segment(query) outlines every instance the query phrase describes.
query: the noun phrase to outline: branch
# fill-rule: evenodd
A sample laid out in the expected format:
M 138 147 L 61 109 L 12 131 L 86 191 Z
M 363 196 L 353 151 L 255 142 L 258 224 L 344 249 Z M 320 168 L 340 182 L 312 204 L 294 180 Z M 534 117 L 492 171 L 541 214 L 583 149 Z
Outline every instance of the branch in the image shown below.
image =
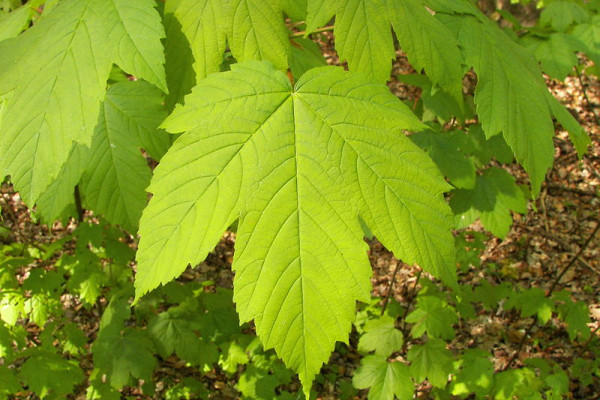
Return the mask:
M 545 296 L 550 297 L 564 275 L 575 263 L 583 253 L 599 230 L 600 228 L 600 221 L 596 225 L 596 226 L 579 250 L 571 259 L 569 263 L 563 269 L 556 278 Z M 513 355 L 501 371 L 507 370 L 516 360 L 520 351 L 521 351 L 527 338 L 530 334 L 537 322 L 537 318 L 535 315 L 532 321 L 526 330 Z

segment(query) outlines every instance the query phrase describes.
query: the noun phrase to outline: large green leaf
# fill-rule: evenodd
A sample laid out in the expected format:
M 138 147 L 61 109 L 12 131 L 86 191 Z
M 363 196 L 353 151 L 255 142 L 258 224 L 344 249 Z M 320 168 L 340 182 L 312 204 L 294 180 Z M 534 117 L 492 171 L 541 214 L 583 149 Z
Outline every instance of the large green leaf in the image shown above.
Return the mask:
M 114 0 L 107 2 L 103 2 L 104 7 L 103 11 L 107 17 L 103 26 L 109 33 L 109 40 L 113 47 L 114 61 L 124 70 L 146 80 L 166 92 L 167 88 L 164 68 L 165 58 L 160 40 L 165 34 L 160 17 L 154 8 L 156 3 L 152 0 Z
M 290 48 L 287 29 L 279 6 L 272 0 L 267 1 L 261 0 L 167 0 L 165 7 L 165 19 L 167 23 L 167 38 L 165 46 L 167 55 L 167 70 L 170 90 L 177 93 L 176 101 L 181 101 L 183 95 L 188 94 L 196 79 L 200 80 L 212 73 L 219 71 L 227 43 L 237 61 L 254 60 L 269 60 L 281 70 L 287 70 Z M 188 57 L 181 57 L 186 51 L 190 46 L 193 60 Z M 188 68 L 193 61 L 193 72 Z
M 431 15 L 430 11 L 425 8 L 422 1 L 408 0 L 387 0 L 389 9 L 392 14 L 392 23 L 394 30 L 398 35 L 401 44 L 408 56 L 411 63 L 417 70 L 424 69 L 432 82 L 445 89 L 455 99 L 461 104 L 463 100 L 462 85 L 463 68 L 462 63 L 462 57 L 456 40 L 449 29 Z
M 395 57 L 395 52 L 389 18 L 385 0 L 347 0 L 337 9 L 334 33 L 336 40 L 335 45 L 341 59 L 347 60 L 350 69 L 364 72 L 381 82 L 386 82 L 389 78 L 391 67 L 391 62 Z
M 70 153 L 74 142 L 89 146 L 112 63 L 117 62 L 128 72 L 164 87 L 163 57 L 160 39 L 163 35 L 160 21 L 151 1 L 136 2 L 134 7 L 126 0 L 107 2 L 100 0 L 74 0 L 61 3 L 31 28 L 17 37 L 0 43 L 0 97 L 4 102 L 0 147 L 0 166 L 3 174 L 10 174 L 13 182 L 27 203 L 33 204 L 57 176 Z
M 31 18 L 32 10 L 29 5 L 25 5 L 7 14 L 0 14 L 0 41 L 17 36 L 21 32 L 25 29 Z
M 43 192 L 37 201 L 36 205 L 38 211 L 45 221 L 50 223 L 64 216 L 76 216 L 77 211 L 74 206 L 74 189 L 80 180 L 84 172 L 89 159 L 89 148 L 79 144 L 74 144 L 67 160 L 63 165 L 56 179 L 50 185 L 47 190 Z
M 143 140 L 150 142 L 150 146 L 159 148 L 154 152 L 163 153 L 169 147 L 170 141 L 166 134 L 156 129 L 166 116 L 162 103 L 162 93 L 144 81 L 119 83 L 110 87 L 102 104 L 100 117 L 95 132 L 83 179 L 82 190 L 88 207 L 103 215 L 110 221 L 130 231 L 135 231 L 142 212 L 147 203 L 146 187 L 150 184 L 151 171 L 141 152 Z M 154 141 L 144 139 L 155 137 Z
M 267 348 L 274 347 L 289 367 L 297 371 L 307 391 L 313 378 L 332 351 L 336 340 L 346 341 L 355 312 L 355 300 L 369 300 L 370 270 L 359 215 L 386 246 L 407 263 L 417 263 L 450 284 L 454 284 L 455 270 L 451 215 L 441 193 L 449 189 L 431 160 L 400 131 L 423 127 L 408 109 L 386 87 L 334 67 L 323 67 L 306 72 L 293 90 L 287 77 L 268 64 L 249 62 L 232 66 L 232 71 L 211 76 L 201 82 L 164 124 L 170 132 L 185 132 L 162 159 L 148 190 L 154 194 L 141 219 L 136 286 L 137 297 L 179 275 L 188 263 L 195 264 L 203 260 L 232 222 L 240 218 L 233 267 L 236 273 L 234 298 L 242 321 L 255 320 L 257 333 Z
M 569 128 L 577 125 L 572 116 L 568 116 L 557 110 L 556 100 L 550 95 L 536 61 L 526 49 L 514 42 L 493 23 L 465 0 L 455 2 L 473 14 L 437 14 L 456 34 L 467 64 L 473 67 L 478 76 L 478 83 L 475 94 L 475 101 L 480 121 L 488 138 L 501 133 L 513 151 L 517 160 L 529 172 L 533 194 L 538 194 L 542 182 L 553 161 L 554 152 L 552 138 L 554 134 L 553 116 L 557 117 L 563 126 Z M 569 129 L 580 154 L 585 151 L 589 139 L 583 139 L 580 129 Z M 439 10 L 440 2 L 427 0 Z
M 307 31 L 310 32 L 328 23 L 334 16 L 339 8 L 344 6 L 344 0 L 331 0 L 327 1 L 319 0 L 307 0 L 307 14 L 306 18 L 307 26 Z
M 395 52 L 391 28 L 393 26 L 402 47 L 408 55 L 409 59 L 417 69 L 424 69 L 435 84 L 442 87 L 456 98 L 462 100 L 462 75 L 461 56 L 457 42 L 449 30 L 426 9 L 422 1 L 407 0 L 307 0 L 307 28 L 309 32 L 324 24 L 335 14 L 334 32 L 337 50 L 341 59 L 347 60 L 350 69 L 366 73 L 378 81 L 383 82 L 388 81 Z

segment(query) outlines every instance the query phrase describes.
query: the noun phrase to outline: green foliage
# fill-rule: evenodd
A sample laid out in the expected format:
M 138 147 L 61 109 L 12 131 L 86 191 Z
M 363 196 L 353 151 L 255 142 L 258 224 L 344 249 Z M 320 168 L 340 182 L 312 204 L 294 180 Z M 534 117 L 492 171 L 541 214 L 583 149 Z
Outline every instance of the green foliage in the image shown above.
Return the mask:
M 449 375 L 452 371 L 452 354 L 447 350 L 443 341 L 439 339 L 432 339 L 421 345 L 416 345 L 411 348 L 407 354 L 407 359 L 412 362 L 410 368 L 412 374 L 418 382 L 422 381 L 426 379 L 434 386 L 439 387 L 444 387 L 448 381 Z
M 34 351 L 21 367 L 20 372 L 20 377 L 31 390 L 42 399 L 46 398 L 59 399 L 72 392 L 73 386 L 81 382 L 83 375 L 79 367 L 75 362 L 63 359 L 61 356 L 53 352 L 39 351 Z
M 223 232 L 240 214 L 236 258 L 232 267 L 236 271 L 235 298 L 242 321 L 255 320 L 258 335 L 298 372 L 306 385 L 329 356 L 336 340 L 345 340 L 353 318 L 355 301 L 368 299 L 368 267 L 361 230 L 356 216 L 359 211 L 378 238 L 405 260 L 417 262 L 452 285 L 454 278 L 452 249 L 448 245 L 449 213 L 440 195 L 447 186 L 435 173 L 435 167 L 410 141 L 397 133 L 398 127 L 419 128 L 420 124 L 403 104 L 389 94 L 384 86 L 369 83 L 360 77 L 332 68 L 316 69 L 302 76 L 293 92 L 286 77 L 264 63 L 239 63 L 230 72 L 214 75 L 200 82 L 184 106 L 177 109 L 163 125 L 172 132 L 187 131 L 171 148 L 156 171 L 150 190 L 154 195 L 141 220 L 138 276 L 136 283 L 138 296 L 179 274 L 187 264 L 201 261 L 215 245 Z M 183 243 L 183 237 L 200 237 L 200 247 L 194 242 Z M 366 132 L 377 132 L 376 141 L 363 139 Z M 271 254 L 286 254 L 285 259 L 273 259 Z M 177 268 L 173 268 L 173 258 L 182 260 Z M 259 190 L 262 195 L 251 197 L 248 193 Z M 270 243 L 269 247 L 261 247 L 257 241 Z M 397 224 L 402 224 L 408 232 L 401 232 Z M 290 321 L 277 321 L 284 314 Z M 352 116 L 344 110 L 356 110 Z M 385 147 L 392 152 L 379 152 Z M 305 335 L 310 331 L 320 335 Z
M 522 289 L 483 279 L 479 286 L 458 291 L 456 261 L 463 273 L 480 267 L 485 234 L 461 232 L 454 241 L 451 230 L 465 228 L 477 219 L 493 234 L 504 239 L 512 224 L 512 213 L 526 213 L 528 195 L 502 165 L 517 161 L 528 172 L 535 197 L 553 160 L 554 118 L 569 132 L 580 157 L 591 142 L 574 118 L 547 90 L 541 70 L 560 80 L 581 69 L 576 52 L 583 52 L 597 65 L 600 61 L 599 6 L 575 1 L 550 1 L 535 27 L 525 28 L 505 12 L 515 31 L 508 35 L 467 0 L 227 0 L 168 0 L 158 8 L 156 1 L 36 0 L 26 3 L 1 0 L 0 9 L 0 167 L 23 199 L 46 222 L 93 215 L 99 223 L 79 222 L 73 234 L 50 246 L 5 245 L 0 258 L 0 400 L 26 387 L 40 398 L 65 398 L 83 381 L 90 399 L 118 399 L 130 386 L 149 394 L 158 362 L 174 357 L 205 374 L 217 369 L 236 381 L 242 398 L 287 399 L 297 396 L 286 391 L 294 376 L 277 357 L 300 376 L 305 395 L 339 340 L 348 343 L 357 301 L 370 302 L 356 322 L 359 352 L 365 354 L 352 382 L 359 390 L 369 388 L 369 399 L 412 399 L 415 384 L 427 379 L 440 396 L 511 398 L 559 398 L 568 392 L 570 375 L 552 363 L 533 361 L 521 369 L 494 373 L 487 351 L 447 349 L 457 323 L 482 311 L 519 310 L 521 317 L 564 326 L 571 340 L 591 340 L 589 309 L 565 292 L 547 294 L 538 288 Z M 384 314 L 370 295 L 370 272 L 363 235 L 376 238 L 405 263 L 417 264 L 457 292 L 452 294 L 427 282 L 406 311 L 391 299 Z M 190 265 L 202 262 L 232 224 L 237 224 L 234 291 L 198 284 L 172 282 Z M 421 89 L 412 110 L 385 87 L 398 49 L 406 54 L 416 73 L 397 78 Z M 164 391 L 165 398 L 206 398 L 205 384 L 185 379 Z M 64 302 L 72 298 L 84 312 L 102 314 L 100 325 L 88 338 Z M 333 31 L 334 50 L 350 71 L 326 66 L 319 32 Z M 569 372 L 584 384 L 593 383 L 599 367 L 582 360 Z M 103 220 L 141 236 L 137 253 L 133 238 Z M 476 88 L 463 88 L 463 77 L 477 75 Z M 134 306 L 131 267 L 137 259 Z M 37 324 L 39 339 L 22 327 Z M 344 394 L 353 393 L 348 378 Z M 248 333 L 255 327 L 260 342 Z
M 10 116 L 0 120 L 3 137 L 0 148 L 1 168 L 7 173 L 28 203 L 34 204 L 58 175 L 63 164 L 67 161 L 73 142 L 89 146 L 99 113 L 99 104 L 105 94 L 107 81 L 112 63 L 117 63 L 125 70 L 147 80 L 166 91 L 161 39 L 164 35 L 162 26 L 151 1 L 147 0 L 132 5 L 126 1 L 111 2 L 108 6 L 99 0 L 82 0 L 60 3 L 50 14 L 18 37 L 0 42 L 0 52 L 5 55 L 0 63 L 0 97 L 6 102 L 2 114 Z M 32 80 L 29 71 L 40 71 Z
M 413 385 L 408 365 L 397 362 L 391 363 L 382 357 L 376 355 L 363 358 L 359 367 L 353 380 L 354 385 L 360 389 L 369 388 L 368 400 L 393 400 L 395 395 L 399 400 L 407 400 L 412 399 L 413 393 Z
M 403 343 L 403 336 L 401 332 L 394 327 L 394 320 L 390 317 L 385 315 L 377 319 L 371 319 L 367 321 L 363 327 L 363 332 L 358 345 L 358 350 L 367 353 L 375 350 L 375 355 L 390 356 L 393 352 L 401 350 Z
M 454 336 L 454 331 L 452 325 L 458 321 L 454 310 L 447 305 L 443 300 L 436 296 L 419 295 L 417 306 L 413 312 L 407 316 L 406 321 L 414 324 L 411 331 L 412 335 L 416 337 L 422 336 L 426 332 L 429 337 L 447 339 L 452 339 Z
M 509 173 L 502 169 L 493 167 L 484 171 L 482 175 L 477 176 L 475 185 L 473 189 L 460 189 L 453 191 L 453 196 L 449 202 L 456 217 L 457 227 L 462 228 L 467 227 L 479 218 L 483 226 L 496 236 L 503 238 L 507 235 L 512 223 L 511 211 L 522 213 L 527 212 L 527 204 L 523 190 L 516 184 L 515 180 Z

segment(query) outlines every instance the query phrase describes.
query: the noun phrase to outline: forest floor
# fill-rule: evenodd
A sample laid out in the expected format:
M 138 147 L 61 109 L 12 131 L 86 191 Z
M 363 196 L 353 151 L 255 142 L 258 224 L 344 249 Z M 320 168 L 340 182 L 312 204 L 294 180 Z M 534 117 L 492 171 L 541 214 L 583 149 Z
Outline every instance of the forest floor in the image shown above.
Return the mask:
M 565 132 L 557 128 L 555 161 L 538 198 L 530 204 L 526 215 L 514 214 L 514 225 L 504 241 L 486 234 L 485 248 L 481 256 L 482 266 L 459 273 L 460 283 L 476 286 L 484 279 L 497 283 L 506 282 L 523 288 L 538 287 L 545 290 L 567 289 L 573 297 L 588 304 L 593 335 L 600 339 L 600 233 L 587 242 L 600 222 L 600 126 L 597 114 L 600 110 L 600 84 L 596 77 L 567 78 L 566 83 L 548 82 L 553 93 L 575 116 L 592 138 L 593 146 L 580 161 Z M 585 348 L 581 343 L 571 341 L 565 331 L 532 323 L 533 318 L 523 318 L 513 312 L 488 313 L 455 327 L 456 337 L 449 345 L 449 349 L 459 349 L 474 343 L 493 354 L 496 369 L 501 370 L 514 357 L 514 366 L 518 367 L 523 359 L 535 356 L 553 360 L 566 368 L 575 357 L 585 357 Z M 402 306 L 409 307 L 420 287 L 418 266 L 404 265 L 374 239 L 370 244 L 369 256 L 373 267 L 373 296 L 384 299 L 388 296 Z M 32 221 L 17 195 L 4 185 L 2 196 L 2 216 L 14 239 L 27 242 L 50 241 L 65 234 L 60 229 L 73 229 L 72 225 L 48 230 Z M 233 275 L 231 269 L 235 240 L 235 234 L 226 234 L 213 253 L 197 268 L 186 271 L 183 280 L 213 280 L 217 286 L 231 288 Z M 355 351 L 333 354 L 323 373 L 334 372 L 340 381 L 350 381 L 361 359 Z M 232 387 L 235 382 L 222 383 L 222 374 L 215 371 L 212 378 L 203 378 L 212 391 L 211 398 L 230 399 L 234 390 L 224 391 L 223 387 Z M 325 381 L 314 386 L 322 399 L 340 399 L 339 384 Z M 156 371 L 167 371 L 171 379 L 184 378 L 190 371 L 165 359 Z M 419 95 L 418 90 L 393 82 L 390 86 L 400 98 L 409 99 Z M 600 386 L 595 394 L 593 388 L 572 388 L 573 398 L 597 398 Z M 526 174 L 515 165 L 509 169 L 521 184 L 527 184 Z M 429 386 L 421 386 L 418 392 L 418 398 L 429 398 Z M 397 74 L 409 72 L 405 63 L 400 62 L 394 67 Z M 485 232 L 478 223 L 468 229 L 477 232 Z M 366 398 L 366 392 L 362 391 L 352 398 Z M 357 344 L 354 336 L 349 343 Z M 90 319 L 100 317 L 90 313 Z

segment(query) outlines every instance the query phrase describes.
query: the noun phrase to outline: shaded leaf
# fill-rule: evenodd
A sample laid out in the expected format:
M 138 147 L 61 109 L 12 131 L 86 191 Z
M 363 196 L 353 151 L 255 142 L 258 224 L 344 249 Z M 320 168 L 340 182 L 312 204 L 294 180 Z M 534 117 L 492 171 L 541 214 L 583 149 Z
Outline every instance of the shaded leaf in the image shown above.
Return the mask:
M 356 371 L 353 380 L 353 385 L 359 389 L 369 389 L 368 400 L 392 400 L 396 397 L 401 400 L 409 400 L 413 398 L 414 386 L 410 373 L 410 369 L 407 365 L 397 362 L 389 362 L 383 357 L 375 355 L 362 358 L 360 366 Z

